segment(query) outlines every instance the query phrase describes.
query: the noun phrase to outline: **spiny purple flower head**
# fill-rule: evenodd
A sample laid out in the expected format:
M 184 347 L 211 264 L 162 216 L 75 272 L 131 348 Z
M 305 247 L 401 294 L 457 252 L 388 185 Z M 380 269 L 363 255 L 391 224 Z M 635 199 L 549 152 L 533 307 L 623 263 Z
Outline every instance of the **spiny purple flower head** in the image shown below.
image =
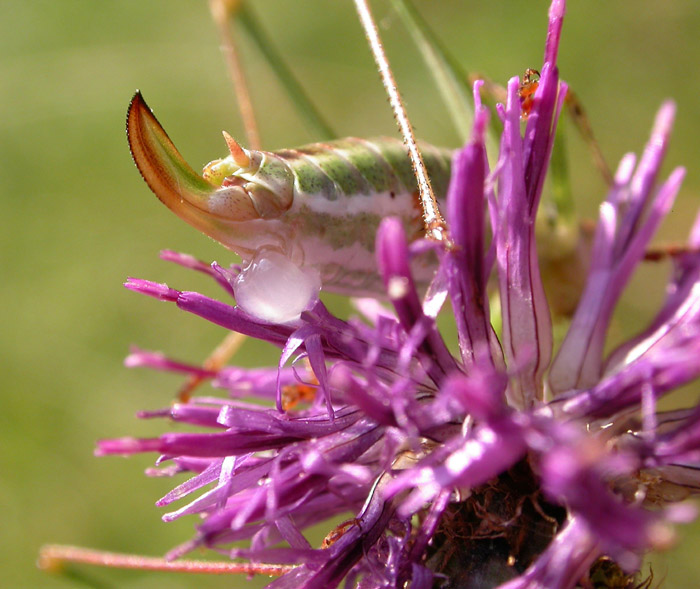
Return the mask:
M 661 106 L 643 157 L 624 156 L 599 215 L 584 291 L 564 341 L 553 356 L 552 320 L 540 273 L 535 240 L 535 219 L 567 86 L 559 79 L 556 60 L 565 2 L 552 1 L 544 63 L 533 107 L 522 135 L 517 77 L 508 82 L 506 104 L 497 110 L 503 125 L 499 157 L 489 169 L 484 141 L 488 116 L 475 85 L 475 119 L 471 141 L 455 155 L 446 209 L 452 244 L 447 248 L 409 242 L 398 219 L 385 219 L 377 234 L 378 265 L 394 312 L 370 298 L 355 301 L 364 319 L 337 319 L 319 300 L 296 321 L 278 325 L 251 317 L 233 304 L 143 280 L 129 280 L 127 288 L 174 304 L 222 327 L 275 344 L 282 350 L 278 367 L 203 369 L 136 349 L 126 363 L 208 378 L 230 394 L 227 398 L 201 397 L 141 417 L 161 417 L 205 428 L 204 433 L 170 433 L 154 439 L 124 438 L 99 442 L 98 454 L 160 453 L 158 476 L 189 473 L 191 477 L 157 502 L 164 507 L 186 498 L 187 503 L 163 517 L 167 521 L 192 513 L 202 518 L 194 538 L 168 555 L 174 559 L 201 545 L 248 561 L 297 565 L 270 587 L 335 587 L 343 581 L 359 587 L 436 586 L 574 588 L 603 557 L 613 559 L 624 571 L 635 571 L 644 552 L 669 545 L 669 523 L 689 518 L 689 512 L 671 504 L 700 489 L 700 408 L 657 413 L 655 401 L 697 377 L 700 367 L 700 221 L 692 229 L 687 252 L 677 257 L 663 307 L 640 334 L 606 355 L 605 338 L 616 303 L 678 191 L 684 172 L 678 168 L 663 182 L 658 177 L 674 117 L 673 103 Z M 427 296 L 420 298 L 411 273 L 411 254 L 427 247 L 434 247 L 441 263 Z M 168 251 L 165 258 L 210 275 L 230 295 L 239 269 L 206 264 Z M 459 355 L 454 357 L 436 326 L 435 316 L 449 296 L 458 330 Z M 492 328 L 487 281 L 496 275 L 502 318 L 501 335 Z M 322 546 L 312 546 L 303 531 L 341 516 L 346 522 L 331 530 Z M 245 539 L 249 548 L 230 548 Z

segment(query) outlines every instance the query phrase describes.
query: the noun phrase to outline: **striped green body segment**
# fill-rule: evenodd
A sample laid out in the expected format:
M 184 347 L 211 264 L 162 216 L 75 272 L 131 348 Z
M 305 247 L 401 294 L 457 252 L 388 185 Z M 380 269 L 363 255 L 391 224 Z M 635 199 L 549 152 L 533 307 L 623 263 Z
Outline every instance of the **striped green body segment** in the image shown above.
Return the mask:
M 232 149 L 232 155 L 205 166 L 204 179 L 221 187 L 220 192 L 242 189 L 250 198 L 259 217 L 244 220 L 231 227 L 229 240 L 214 237 L 247 259 L 267 248 L 283 253 L 300 266 L 312 266 L 318 269 L 325 289 L 358 295 L 377 292 L 382 289 L 376 269 L 374 242 L 377 228 L 384 217 L 393 216 L 401 219 L 410 238 L 420 237 L 423 230 L 417 186 L 405 146 L 398 140 L 390 138 L 371 139 L 348 138 L 271 152 L 244 150 L 245 158 Z M 444 198 L 449 180 L 452 151 L 419 143 L 438 200 Z M 434 269 L 433 262 L 426 260 L 415 268 L 419 279 L 428 280 Z M 223 201 L 210 209 L 216 214 L 228 207 Z
M 369 196 L 385 192 L 410 192 L 416 189 L 413 171 L 404 146 L 398 140 L 384 138 L 373 141 L 355 138 L 348 138 L 332 142 L 312 144 L 295 149 L 275 151 L 275 155 L 285 160 L 294 173 L 298 190 L 300 195 L 320 194 L 329 200 L 355 196 Z M 433 173 L 432 177 L 441 184 L 437 187 L 437 193 L 444 194 L 444 184 L 449 172 L 449 160 L 451 153 L 446 150 L 439 150 L 425 144 L 422 147 Z

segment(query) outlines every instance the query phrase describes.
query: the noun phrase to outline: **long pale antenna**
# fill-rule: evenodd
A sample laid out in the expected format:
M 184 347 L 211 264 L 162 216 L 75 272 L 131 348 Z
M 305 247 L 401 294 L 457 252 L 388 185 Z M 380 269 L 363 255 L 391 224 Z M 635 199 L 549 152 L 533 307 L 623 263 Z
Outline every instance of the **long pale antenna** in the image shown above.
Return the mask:
M 388 95 L 391 106 L 408 150 L 418 185 L 420 199 L 423 211 L 423 218 L 427 237 L 440 241 L 447 241 L 447 228 L 438 206 L 422 156 L 417 146 L 413 130 L 381 42 L 376 25 L 366 0 L 354 0 L 357 11 L 385 89 Z

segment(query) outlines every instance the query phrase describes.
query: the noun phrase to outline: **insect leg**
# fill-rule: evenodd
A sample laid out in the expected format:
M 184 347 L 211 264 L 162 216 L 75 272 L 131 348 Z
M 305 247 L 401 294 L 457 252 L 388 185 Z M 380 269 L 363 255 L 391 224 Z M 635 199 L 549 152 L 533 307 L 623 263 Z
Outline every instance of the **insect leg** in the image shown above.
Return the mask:
M 439 210 L 438 204 L 432 189 L 426 167 L 416 142 L 412 127 L 380 39 L 377 27 L 370 10 L 367 0 L 355 0 L 355 4 L 362 26 L 364 30 L 395 116 L 409 153 L 418 185 L 426 236 L 439 241 L 449 242 L 446 223 Z
M 588 118 L 582 104 L 576 95 L 569 88 L 565 101 L 565 107 L 572 121 L 576 127 L 579 133 L 591 151 L 595 166 L 597 167 L 608 186 L 612 186 L 613 182 L 613 174 L 604 157 L 597 141 L 594 136 L 593 131 Z

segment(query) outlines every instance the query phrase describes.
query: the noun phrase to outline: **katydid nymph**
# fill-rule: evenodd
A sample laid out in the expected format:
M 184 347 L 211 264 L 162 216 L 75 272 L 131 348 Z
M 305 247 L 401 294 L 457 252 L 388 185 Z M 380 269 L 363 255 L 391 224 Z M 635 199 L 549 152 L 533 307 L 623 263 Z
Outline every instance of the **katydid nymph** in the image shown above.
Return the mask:
M 177 151 L 138 92 L 130 104 L 127 121 L 129 143 L 135 161 L 146 182 L 161 201 L 185 221 L 241 256 L 246 267 L 241 275 L 237 294 L 243 309 L 263 319 L 285 321 L 298 317 L 307 298 L 320 282 L 326 290 L 354 295 L 373 294 L 381 289 L 374 256 L 374 235 L 381 219 L 387 216 L 399 216 L 410 236 L 419 237 L 423 232 L 416 184 L 405 147 L 399 139 L 385 138 L 370 140 L 351 138 L 272 152 L 243 149 L 230 135 L 224 135 L 231 154 L 206 165 L 202 176 L 195 173 Z M 445 195 L 450 171 L 451 150 L 420 144 L 426 166 L 438 194 Z M 430 255 L 416 261 L 414 270 L 419 281 L 428 282 L 434 269 Z M 262 289 L 280 293 L 280 307 L 275 309 L 265 302 Z

